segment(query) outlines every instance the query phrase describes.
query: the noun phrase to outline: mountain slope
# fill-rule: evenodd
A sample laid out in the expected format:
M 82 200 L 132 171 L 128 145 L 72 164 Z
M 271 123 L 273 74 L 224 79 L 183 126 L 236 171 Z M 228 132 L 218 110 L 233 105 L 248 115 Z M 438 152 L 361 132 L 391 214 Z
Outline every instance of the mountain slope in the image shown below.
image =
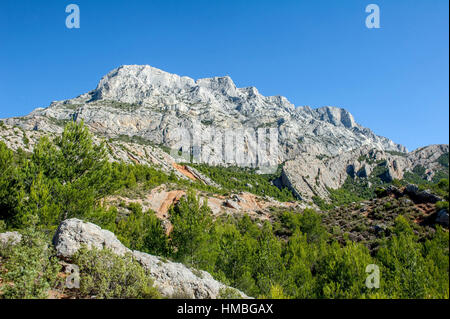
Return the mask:
M 404 146 L 395 143 L 387 138 L 378 136 L 369 129 L 358 124 L 350 113 L 344 109 L 330 106 L 313 109 L 307 106 L 296 107 L 285 98 L 280 96 L 264 97 L 255 87 L 237 88 L 229 76 L 195 80 L 168 73 L 150 66 L 126 65 L 113 70 L 103 77 L 95 89 L 76 98 L 63 101 L 52 102 L 49 107 L 36 109 L 27 116 L 5 119 L 4 123 L 32 132 L 28 135 L 41 135 L 47 133 L 59 133 L 68 121 L 83 120 L 98 137 L 107 139 L 114 159 L 143 163 L 156 163 L 181 176 L 180 171 L 174 168 L 174 162 L 193 160 L 211 165 L 242 166 L 258 168 L 283 166 L 282 176 L 278 182 L 279 187 L 288 186 L 300 199 L 310 199 L 314 196 L 329 197 L 329 188 L 334 189 L 341 187 L 349 176 L 368 177 L 381 163 L 386 171 L 386 180 L 401 179 L 406 172 L 411 172 L 417 167 L 425 169 L 426 179 L 430 179 L 443 168 L 436 160 L 448 153 L 448 145 L 431 146 L 409 153 Z M 173 133 L 180 129 L 189 139 L 189 145 L 179 143 L 180 136 Z M 263 150 L 253 148 L 252 141 L 263 141 Z M 9 147 L 16 148 L 23 142 L 19 140 Z M 184 158 L 178 158 L 178 150 L 186 154 Z M 233 139 L 227 139 L 227 133 L 235 134 Z M 236 141 L 242 137 L 241 145 Z

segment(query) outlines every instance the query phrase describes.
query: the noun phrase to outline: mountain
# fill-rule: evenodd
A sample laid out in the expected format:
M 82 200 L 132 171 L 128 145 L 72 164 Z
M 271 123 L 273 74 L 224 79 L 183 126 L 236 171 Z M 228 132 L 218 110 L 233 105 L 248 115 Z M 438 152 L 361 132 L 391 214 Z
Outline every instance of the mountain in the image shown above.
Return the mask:
M 344 109 L 328 106 L 313 109 L 307 106 L 296 107 L 283 96 L 262 96 L 255 87 L 237 88 L 229 76 L 195 80 L 188 77 L 171 74 L 150 66 L 126 65 L 113 70 L 103 77 L 94 90 L 69 100 L 52 102 L 49 107 L 36 109 L 27 116 L 5 119 L 4 123 L 28 131 L 54 133 L 61 132 L 65 123 L 71 120 L 83 120 L 97 136 L 111 140 L 137 141 L 141 144 L 151 144 L 153 152 L 138 151 L 121 155 L 123 159 L 164 164 L 170 170 L 178 150 L 185 154 L 183 161 L 194 160 L 212 165 L 231 165 L 272 168 L 283 165 L 283 173 L 279 181 L 280 185 L 290 187 L 298 198 L 307 199 L 317 195 L 326 198 L 329 194 L 328 188 L 340 188 L 350 173 L 370 175 L 376 161 L 384 160 L 388 173 L 388 179 L 402 178 L 405 171 L 411 171 L 418 165 L 430 166 L 429 179 L 434 176 L 436 169 L 433 160 L 424 159 L 418 154 L 432 152 L 431 158 L 436 159 L 448 152 L 448 145 L 438 146 L 408 154 L 405 147 L 381 136 L 358 124 L 350 113 Z M 179 141 L 181 135 L 172 133 L 179 131 L 190 138 L 188 145 Z M 264 152 L 252 146 L 262 140 Z M 171 158 L 160 149 L 172 149 Z M 227 133 L 235 134 L 232 140 L 227 140 Z M 115 148 L 115 152 L 121 153 L 121 148 Z M 236 141 L 242 137 L 242 144 Z M 157 158 L 147 159 L 155 154 Z M 367 161 L 357 160 L 366 157 Z

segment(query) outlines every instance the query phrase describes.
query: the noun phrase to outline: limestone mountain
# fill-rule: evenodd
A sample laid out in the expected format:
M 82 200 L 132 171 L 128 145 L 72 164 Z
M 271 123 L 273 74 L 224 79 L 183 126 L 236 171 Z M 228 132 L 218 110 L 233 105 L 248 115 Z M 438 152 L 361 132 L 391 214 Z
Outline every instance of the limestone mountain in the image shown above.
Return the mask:
M 212 125 L 216 127 L 237 129 L 245 127 L 249 128 L 270 127 L 277 128 L 279 135 L 279 162 L 290 159 L 300 154 L 307 153 L 334 155 L 365 145 L 379 149 L 405 152 L 406 149 L 386 138 L 375 135 L 372 131 L 357 124 L 351 114 L 343 109 L 332 107 L 313 109 L 309 107 L 296 107 L 285 98 L 280 96 L 264 97 L 255 87 L 237 88 L 230 77 L 217 77 L 197 80 L 168 73 L 149 66 L 121 66 L 102 78 L 95 90 L 70 100 L 54 102 L 46 109 L 37 109 L 25 117 L 6 120 L 7 124 L 15 124 L 26 129 L 37 129 L 47 131 L 60 131 L 58 124 L 74 118 L 81 119 L 94 131 L 108 136 L 129 135 L 137 135 L 156 144 L 163 144 L 170 147 L 171 143 L 168 132 L 175 127 L 182 126 L 192 127 L 193 123 L 198 124 L 201 129 Z
M 4 123 L 34 134 L 60 133 L 65 123 L 72 120 L 83 120 L 97 137 L 109 139 L 113 157 L 143 163 L 159 163 L 168 170 L 173 170 L 173 157 L 162 151 L 177 147 L 177 140 L 171 133 L 179 128 L 202 135 L 209 128 L 214 127 L 218 132 L 274 128 L 277 134 L 276 153 L 269 161 L 272 166 L 283 165 L 283 174 L 278 182 L 292 189 L 299 198 L 305 199 L 317 196 L 328 197 L 328 188 L 339 188 L 349 175 L 369 176 L 381 160 L 387 169 L 387 179 L 402 178 L 406 171 L 411 171 L 419 165 L 427 170 L 427 178 L 431 178 L 442 168 L 436 160 L 448 152 L 448 145 L 434 146 L 408 153 L 405 147 L 375 133 L 357 123 L 352 115 L 344 109 L 328 106 L 313 109 L 307 106 L 295 106 L 282 96 L 262 96 L 255 87 L 237 88 L 229 76 L 195 80 L 191 78 L 168 73 L 150 66 L 126 65 L 113 70 L 103 77 L 95 89 L 72 99 L 53 102 L 46 108 L 38 108 L 26 116 L 4 119 Z M 235 157 L 226 158 L 234 146 L 226 145 L 217 152 L 214 141 L 202 141 L 197 145 L 192 145 L 190 152 L 200 149 L 211 155 L 202 161 L 212 165 L 240 165 Z M 256 152 L 251 152 L 247 147 L 244 155 L 248 160 L 249 166 L 258 167 L 262 166 L 262 157 Z M 134 150 L 124 151 L 124 146 L 118 146 L 117 141 L 123 141 Z

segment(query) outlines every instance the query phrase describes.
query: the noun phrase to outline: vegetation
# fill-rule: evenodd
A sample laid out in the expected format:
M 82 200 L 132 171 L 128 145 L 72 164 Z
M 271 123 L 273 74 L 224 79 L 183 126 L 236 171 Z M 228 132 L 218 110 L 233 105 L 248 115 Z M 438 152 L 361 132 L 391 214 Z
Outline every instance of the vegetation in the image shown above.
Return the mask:
M 141 107 L 141 105 L 133 103 L 129 103 L 116 101 L 110 100 L 106 100 L 104 101 L 96 101 L 95 103 L 100 105 L 102 106 L 106 106 L 111 107 L 116 109 L 121 110 L 128 112 L 132 112 Z
M 444 167 L 448 169 L 449 167 L 449 154 L 448 152 L 444 154 L 443 154 L 438 158 L 438 162 Z
M 49 243 L 44 234 L 31 229 L 24 230 L 21 242 L 15 245 L 0 245 L 0 277 L 3 281 L 3 284 L 0 283 L 0 298 L 18 298 L 22 299 L 27 298 L 47 298 L 49 289 L 56 288 L 60 282 L 57 276 L 60 266 Z
M 241 217 L 225 216 L 214 219 L 209 207 L 191 191 L 170 211 L 171 232 L 168 236 L 152 211 L 143 212 L 138 204 L 127 205 L 129 213 L 120 213 L 118 208 L 104 206 L 101 199 L 108 195 L 152 188 L 163 183 L 184 183 L 152 167 L 107 162 L 104 144 L 96 145 L 83 124 L 69 123 L 61 136 L 54 140 L 42 138 L 30 156 L 20 151 L 14 153 L 0 142 L 0 227 L 1 231 L 17 229 L 25 236 L 19 245 L 0 249 L 1 298 L 39 298 L 48 296 L 48 291 L 58 285 L 57 273 L 59 268 L 50 244 L 50 236 L 62 219 L 77 217 L 113 231 L 126 246 L 187 264 L 192 267 L 210 272 L 215 278 L 254 297 L 289 298 L 449 298 L 449 231 L 438 226 L 426 236 L 421 236 L 415 224 L 405 217 L 408 211 L 397 203 L 383 204 L 383 209 L 373 212 L 373 219 L 388 220 L 387 215 L 393 219 L 377 237 L 377 249 L 373 249 L 369 238 L 350 238 L 351 231 L 364 234 L 366 226 L 355 217 L 350 230 L 340 224 L 330 225 L 328 216 L 333 216 L 334 208 L 328 213 L 318 213 L 313 210 L 274 212 L 274 221 L 251 220 L 247 214 Z M 81 249 L 73 260 L 81 269 L 81 296 L 95 296 L 99 298 L 158 298 L 147 273 L 130 256 L 118 257 L 107 250 L 93 250 Z M 291 194 L 277 188 L 270 183 L 277 175 L 257 175 L 254 171 L 235 168 L 212 168 L 200 165 L 196 167 L 229 190 L 244 190 L 285 200 L 292 199 Z M 351 202 L 375 194 L 366 192 L 366 186 L 350 179 L 341 190 L 334 192 L 332 205 Z M 380 268 L 381 284 L 378 289 L 366 288 L 366 266 L 374 264 Z M 448 180 L 437 183 L 437 189 L 448 192 Z M 234 297 L 233 290 L 222 291 L 222 296 Z M 380 162 L 380 169 L 374 176 L 379 179 L 383 166 Z M 187 184 L 194 188 L 208 187 L 195 184 Z
M 120 257 L 107 249 L 99 250 L 94 248 L 90 250 L 83 246 L 75 256 L 73 262 L 79 266 L 80 270 L 80 293 L 84 296 L 94 296 L 101 299 L 124 298 L 154 299 L 160 297 L 159 293 L 153 286 L 153 281 L 143 267 L 130 255 Z
M 287 201 L 294 201 L 295 199 L 294 195 L 290 192 L 288 188 L 284 188 L 280 189 L 273 184 L 273 181 L 279 178 L 281 174 L 281 168 L 279 168 L 275 174 L 258 174 L 256 169 L 236 167 L 211 166 L 204 164 L 189 164 L 213 180 L 224 188 L 225 192 L 244 191 L 263 196 L 268 196 L 284 202 Z

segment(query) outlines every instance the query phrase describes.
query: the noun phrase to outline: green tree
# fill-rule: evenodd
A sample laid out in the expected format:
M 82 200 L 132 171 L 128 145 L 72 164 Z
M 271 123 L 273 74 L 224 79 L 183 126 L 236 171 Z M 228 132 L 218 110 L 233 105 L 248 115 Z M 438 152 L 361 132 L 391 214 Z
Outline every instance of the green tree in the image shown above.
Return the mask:
M 272 227 L 270 223 L 266 221 L 263 225 L 261 232 L 257 240 L 257 245 L 256 249 L 253 269 L 257 284 L 260 290 L 260 293 L 265 295 L 269 293 L 272 285 L 278 282 L 280 282 L 285 271 L 281 255 L 282 251 L 282 246 L 280 241 L 275 236 L 272 231 Z
M 311 209 L 305 209 L 299 218 L 300 230 L 303 233 L 307 235 L 308 242 L 318 242 L 326 238 L 327 234 L 325 229 L 322 223 L 322 216 L 313 210 Z
M 200 200 L 195 197 L 194 193 L 189 192 L 186 197 L 182 197 L 178 204 L 170 210 L 170 217 L 173 227 L 171 234 L 171 241 L 174 247 L 176 259 L 187 262 L 191 265 L 196 266 L 201 262 L 200 253 L 210 250 L 207 245 L 210 239 L 210 233 L 212 229 L 212 223 L 211 212 L 206 202 L 200 205 Z
M 96 202 L 111 190 L 111 166 L 107 160 L 106 155 L 106 149 L 103 142 L 97 146 L 86 126 L 82 122 L 78 123 L 73 122 L 66 125 L 61 136 L 56 138 L 53 142 L 46 138 L 41 139 L 35 148 L 32 157 L 33 170 L 38 174 L 40 172 L 53 181 L 53 185 L 54 199 L 62 209 L 59 221 L 74 216 L 82 216 L 92 210 Z
M 18 215 L 20 225 L 31 226 L 36 226 L 29 223 L 35 222 L 45 227 L 50 228 L 55 225 L 55 223 L 58 219 L 61 208 L 59 206 L 54 200 L 52 190 L 51 182 L 46 179 L 42 172 L 39 172 L 34 180 L 32 181 L 27 198 L 24 199 L 20 207 L 20 212 Z
M 0 219 L 4 220 L 9 224 L 14 223 L 13 219 L 17 212 L 17 208 L 20 202 L 22 186 L 19 176 L 19 168 L 14 160 L 13 153 L 3 142 L 0 142 Z
M 381 271 L 384 283 L 383 290 L 389 295 L 394 298 L 427 298 L 427 287 L 432 279 L 427 269 L 427 266 L 422 254 L 422 247 L 415 236 L 411 227 L 407 221 L 402 215 L 395 219 L 394 235 L 381 246 L 376 256 L 377 259 L 382 265 Z
M 123 256 L 119 256 L 107 249 L 99 250 L 94 248 L 90 250 L 83 246 L 74 257 L 74 263 L 78 265 L 80 270 L 80 292 L 85 296 L 95 296 L 98 298 L 121 298 L 154 299 L 160 297 L 159 293 L 153 286 L 153 281 L 147 272 L 134 258 L 130 253 Z
M 325 243 L 315 244 L 309 243 L 307 239 L 307 235 L 303 234 L 297 229 L 289 240 L 285 254 L 285 260 L 287 271 L 287 278 L 284 284 L 286 291 L 292 296 L 296 298 L 315 298 L 316 296 L 317 283 L 312 271 L 316 261 L 319 259 L 321 249 L 320 245 Z

